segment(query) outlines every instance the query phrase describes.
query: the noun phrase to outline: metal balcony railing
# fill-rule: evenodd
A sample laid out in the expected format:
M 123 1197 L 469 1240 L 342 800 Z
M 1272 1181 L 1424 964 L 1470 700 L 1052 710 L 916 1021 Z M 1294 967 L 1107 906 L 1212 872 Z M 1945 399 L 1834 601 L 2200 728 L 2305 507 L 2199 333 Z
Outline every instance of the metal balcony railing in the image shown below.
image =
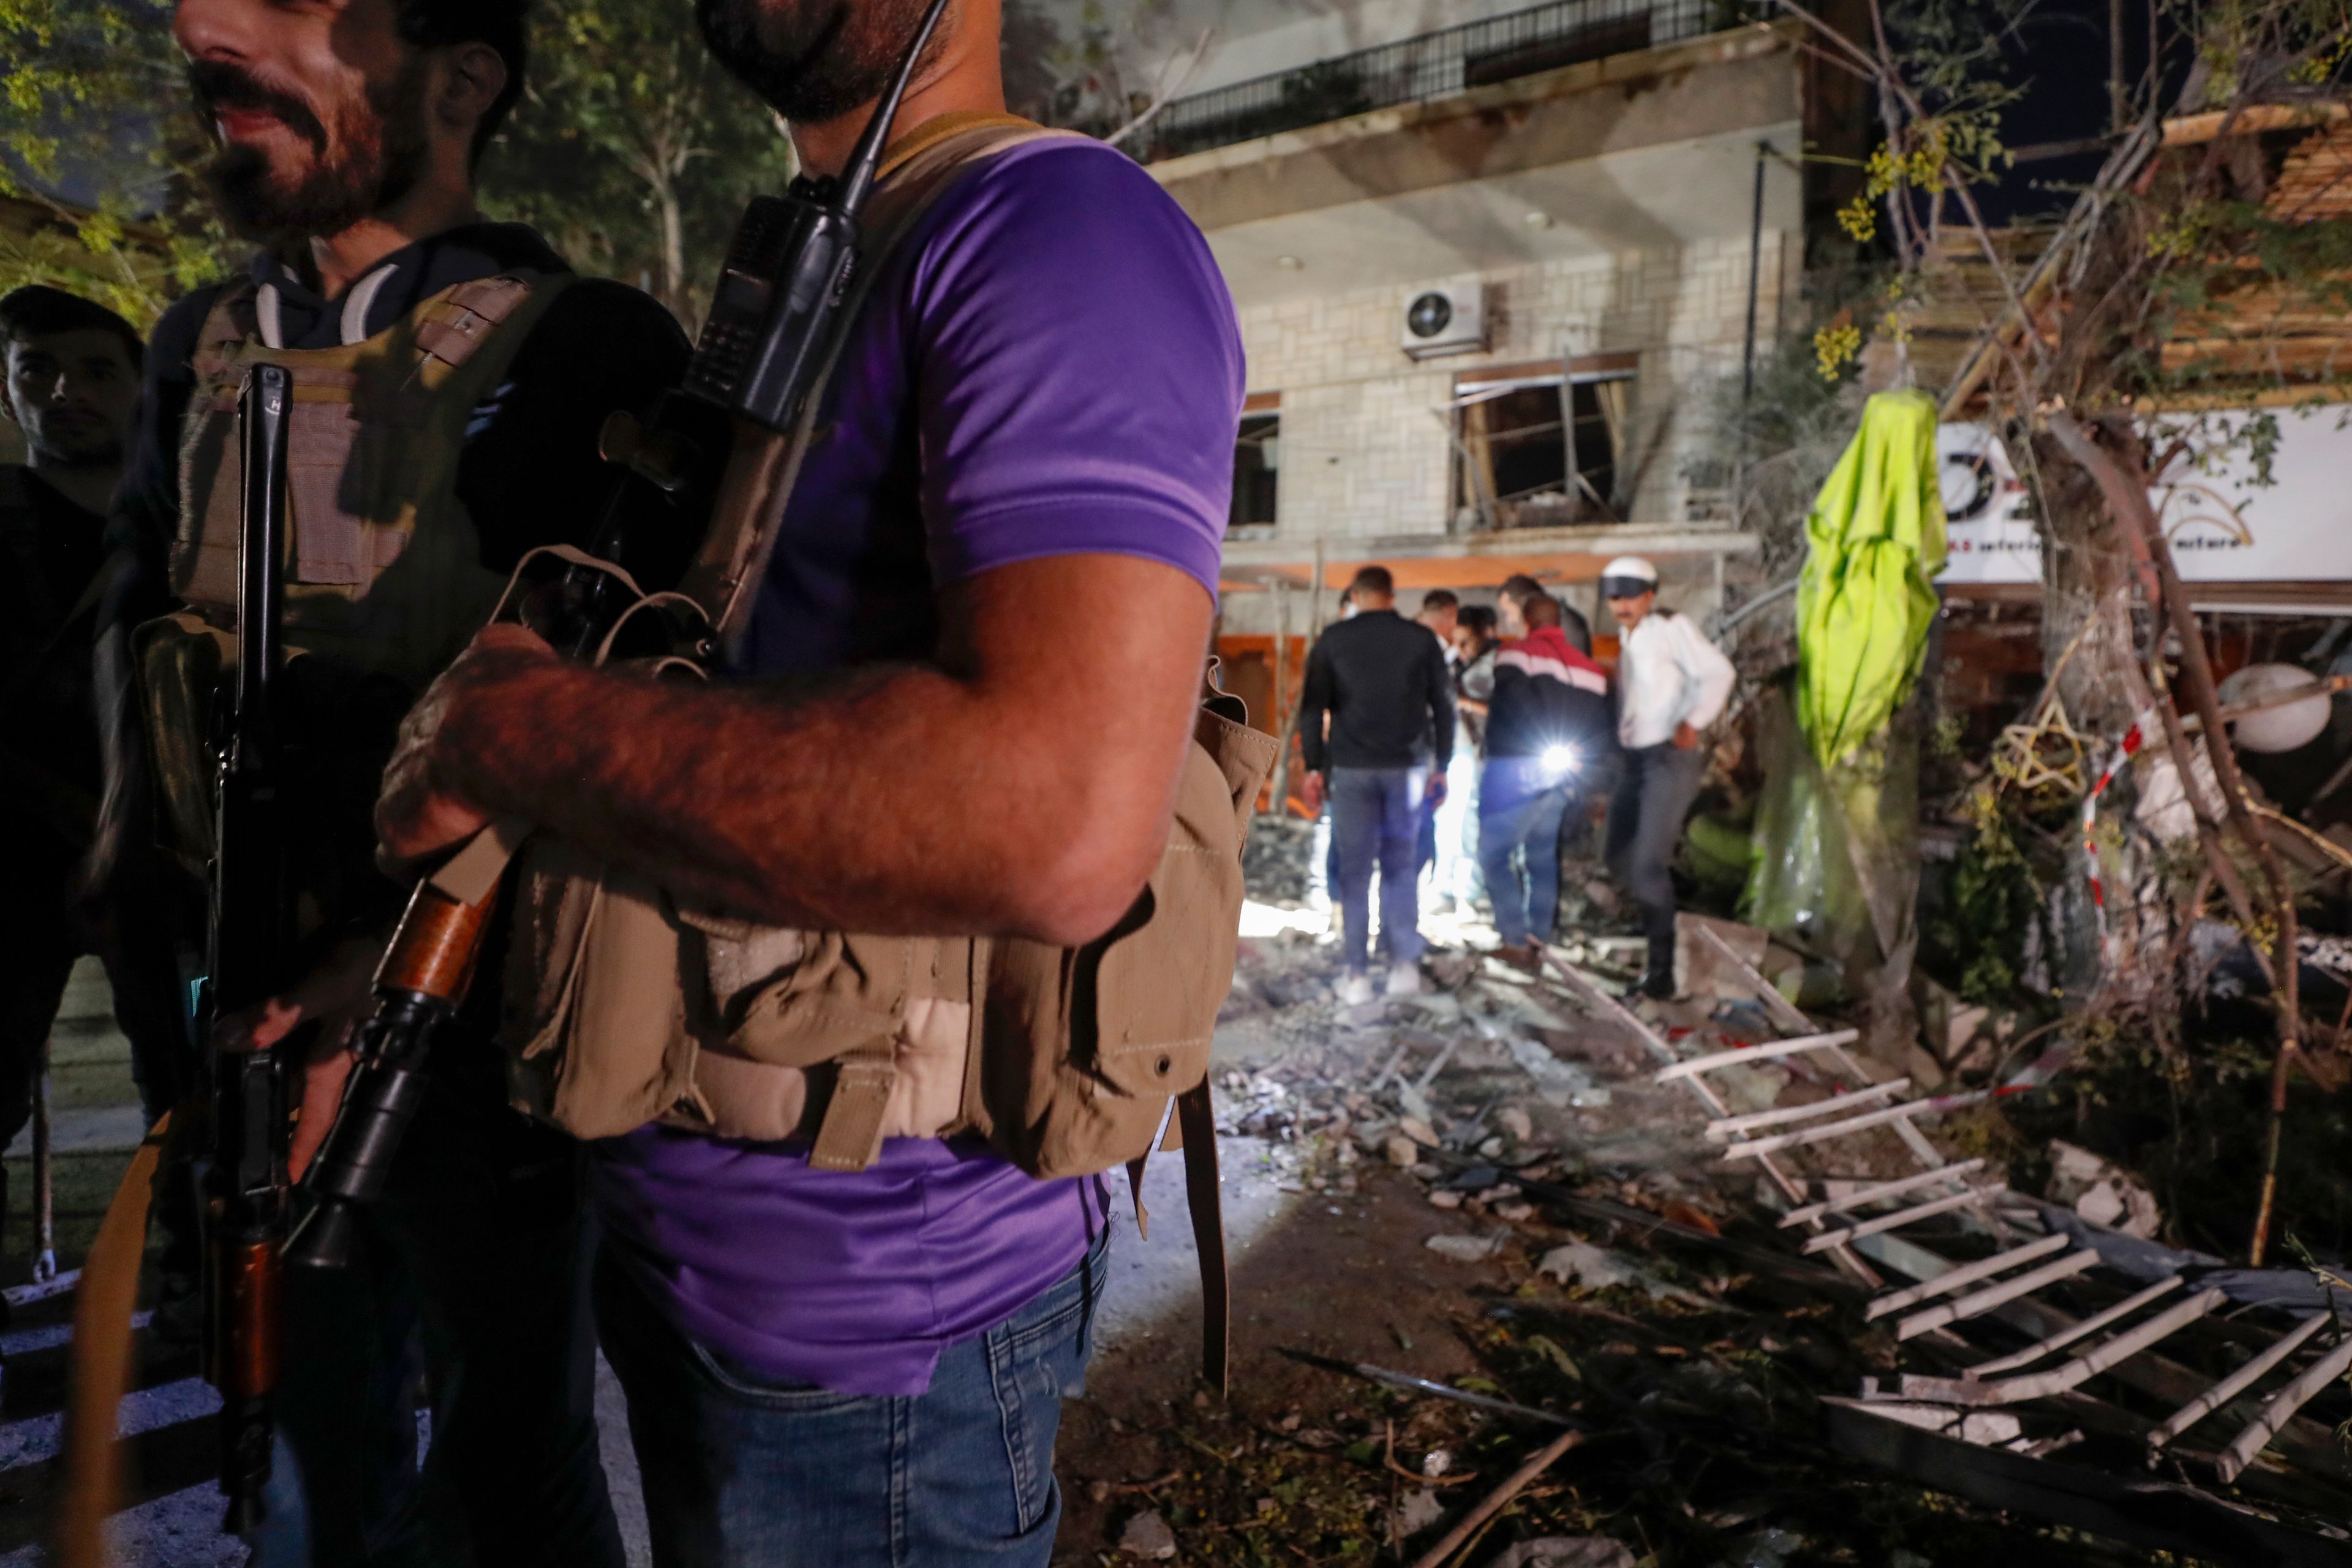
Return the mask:
M 1420 36 L 1175 100 L 1143 131 L 1139 153 L 1148 163 L 1318 124 L 1396 105 L 1445 97 L 1476 87 L 1656 46 L 1739 25 L 1745 18 L 1744 0 L 1555 0 L 1528 9 Z

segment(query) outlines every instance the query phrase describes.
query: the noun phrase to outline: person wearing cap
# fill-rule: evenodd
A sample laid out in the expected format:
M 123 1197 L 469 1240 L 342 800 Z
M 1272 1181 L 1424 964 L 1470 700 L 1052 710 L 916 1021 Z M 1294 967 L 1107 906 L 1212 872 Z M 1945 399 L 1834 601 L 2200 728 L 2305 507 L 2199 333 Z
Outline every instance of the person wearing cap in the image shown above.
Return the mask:
M 1658 574 L 1652 562 L 1629 555 L 1609 562 L 1601 579 L 1601 591 L 1620 627 L 1618 736 L 1624 761 L 1609 815 L 1606 859 L 1641 908 L 1647 944 L 1646 968 L 1634 991 L 1660 1000 L 1673 995 L 1676 919 L 1669 863 L 1705 769 L 1699 736 L 1720 717 L 1737 678 L 1731 662 L 1685 617 L 1656 606 Z

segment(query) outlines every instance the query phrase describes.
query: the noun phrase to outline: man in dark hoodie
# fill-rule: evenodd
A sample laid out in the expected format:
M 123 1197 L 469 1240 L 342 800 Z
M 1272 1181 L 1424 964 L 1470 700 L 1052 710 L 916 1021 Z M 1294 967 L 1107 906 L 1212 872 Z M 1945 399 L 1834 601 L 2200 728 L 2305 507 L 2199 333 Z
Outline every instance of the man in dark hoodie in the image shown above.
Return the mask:
M 53 288 L 34 284 L 0 298 L 0 410 L 21 429 L 29 460 L 0 471 L 0 809 L 14 830 L 8 898 L 0 910 L 7 962 L 0 964 L 0 1143 L 13 1139 L 30 1119 L 49 1036 L 76 960 L 93 953 L 103 963 L 117 1022 L 129 1041 L 143 1111 L 150 1124 L 179 1101 L 191 1071 L 175 941 L 194 903 L 193 884 L 152 854 L 129 857 L 112 888 L 88 890 L 78 885 L 97 811 L 100 771 L 90 686 L 96 577 L 102 563 L 105 510 L 117 486 L 136 408 L 143 342 L 129 322 L 104 307 Z M 184 1292 L 194 1281 L 177 1254 L 167 1264 Z M 0 1208 L 8 1184 L 0 1171 Z
M 1591 658 L 1570 644 L 1562 630 L 1560 605 L 1546 593 L 1502 601 L 1503 629 L 1509 638 L 1495 659 L 1494 687 L 1486 723 L 1487 761 L 1479 789 L 1479 855 L 1505 961 L 1533 970 L 1539 963 L 1538 944 L 1549 935 L 1558 901 L 1558 843 L 1562 817 L 1601 758 L 1610 727 L 1607 677 Z
M 202 120 L 219 143 L 210 176 L 225 219 L 260 247 L 244 276 L 191 293 L 160 321 L 149 350 L 144 407 L 112 525 L 118 550 L 100 623 L 100 674 L 115 796 L 136 797 L 150 752 L 162 825 L 193 859 L 202 852 L 200 690 L 172 694 L 175 648 L 236 624 L 238 497 L 236 394 L 254 365 L 282 364 L 293 374 L 286 632 L 291 727 L 310 761 L 293 808 L 306 978 L 268 1006 L 218 1025 L 224 1044 L 304 1049 L 309 1064 L 290 1163 L 298 1173 L 324 1135 L 352 1058 L 344 1043 L 404 890 L 373 868 L 373 802 L 403 713 L 481 625 L 520 556 L 538 545 L 586 542 L 623 471 L 598 458 L 599 429 L 618 410 L 640 414 L 682 374 L 689 349 L 676 321 L 651 298 L 617 283 L 582 279 L 530 228 L 484 221 L 475 201 L 475 167 L 524 85 L 523 0 L 179 0 L 174 25 Z M 278 1467 L 258 1563 L 425 1560 L 619 1566 L 624 1558 L 598 1459 L 584 1300 L 586 1244 L 577 1146 L 508 1109 L 499 1056 L 472 1032 L 435 1052 L 423 1102 L 355 1269 L 289 1273 L 278 1415 L 295 1464 Z M 403 1365 L 421 1342 L 433 1410 L 423 1474 Z
M 1442 804 L 1454 738 L 1454 697 L 1444 649 L 1430 630 L 1396 614 L 1392 574 L 1384 567 L 1370 564 L 1359 571 L 1349 591 L 1357 614 L 1327 628 L 1307 657 L 1297 729 L 1307 772 L 1304 793 L 1310 807 L 1319 806 L 1328 783 L 1343 921 L 1344 973 L 1338 987 L 1342 1001 L 1359 1005 L 1374 995 L 1370 971 L 1370 887 L 1376 866 L 1381 878 L 1382 938 L 1390 957 L 1387 994 L 1409 994 L 1420 989 L 1417 863 L 1418 834 L 1424 804 Z

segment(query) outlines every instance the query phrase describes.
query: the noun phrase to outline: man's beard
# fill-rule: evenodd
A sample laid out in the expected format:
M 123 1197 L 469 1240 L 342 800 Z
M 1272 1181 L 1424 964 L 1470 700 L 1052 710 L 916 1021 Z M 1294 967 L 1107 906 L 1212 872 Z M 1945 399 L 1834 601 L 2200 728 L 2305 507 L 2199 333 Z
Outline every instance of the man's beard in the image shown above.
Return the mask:
M 237 67 L 198 61 L 189 68 L 198 110 L 209 121 L 218 109 L 234 106 L 267 109 L 311 147 L 313 155 L 306 169 L 290 182 L 275 173 L 267 153 L 248 145 L 228 144 L 218 153 L 205 173 L 227 223 L 241 237 L 265 244 L 338 233 L 398 202 L 422 177 L 427 145 L 425 122 L 425 62 L 420 51 L 382 89 L 334 106 L 332 135 L 299 97 L 271 88 Z
M 697 0 L 697 16 L 707 44 L 723 65 L 791 122 L 813 125 L 833 120 L 880 96 L 928 8 L 922 0 Z M 925 50 L 924 64 L 929 64 L 944 46 L 951 20 L 945 17 Z

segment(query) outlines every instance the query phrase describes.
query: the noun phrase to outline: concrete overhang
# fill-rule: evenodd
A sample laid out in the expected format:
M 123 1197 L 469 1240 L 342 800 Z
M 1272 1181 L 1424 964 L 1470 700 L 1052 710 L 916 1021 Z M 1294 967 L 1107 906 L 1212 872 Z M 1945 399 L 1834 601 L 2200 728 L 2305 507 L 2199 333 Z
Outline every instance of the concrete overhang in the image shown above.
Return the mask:
M 1801 61 L 1784 26 L 1758 26 L 1623 55 L 1155 163 L 1150 169 L 1206 233 L 1242 304 L 1557 258 L 1608 255 L 1747 232 L 1759 140 L 1793 156 L 1801 145 Z M 1767 225 L 1787 228 L 1799 221 L 1799 181 L 1776 161 L 1768 165 Z
M 1634 553 L 1656 560 L 1754 553 L 1759 546 L 1755 535 L 1738 530 L 1638 523 L 1612 527 L 1505 530 L 1486 533 L 1328 539 L 1323 563 L 1324 586 L 1336 591 L 1345 587 L 1360 566 L 1374 562 L 1390 567 L 1401 589 L 1496 587 L 1513 574 L 1525 574 L 1545 583 L 1566 584 L 1595 580 L 1609 559 Z M 1225 591 L 1265 589 L 1278 582 L 1301 590 L 1311 586 L 1316 575 L 1312 547 L 1279 539 L 1227 541 L 1220 576 Z

